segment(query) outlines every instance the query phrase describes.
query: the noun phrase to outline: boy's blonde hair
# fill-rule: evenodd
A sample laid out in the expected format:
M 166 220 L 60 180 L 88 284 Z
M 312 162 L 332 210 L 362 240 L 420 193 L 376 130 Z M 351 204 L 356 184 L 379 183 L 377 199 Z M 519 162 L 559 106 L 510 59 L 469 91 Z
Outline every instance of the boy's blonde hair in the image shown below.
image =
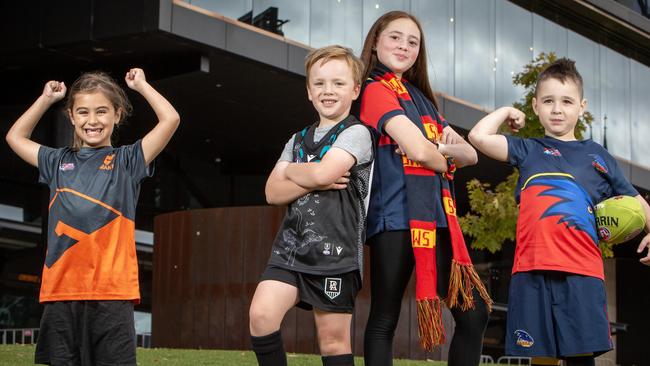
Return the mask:
M 337 45 L 332 45 L 313 50 L 308 54 L 305 60 L 306 80 L 307 85 L 309 85 L 309 76 L 311 68 L 320 60 L 322 60 L 322 65 L 333 59 L 340 59 L 345 60 L 352 71 L 353 79 L 356 85 L 361 85 L 362 81 L 364 66 L 360 59 L 356 57 L 351 49 Z
M 536 96 L 540 83 L 551 78 L 556 79 L 564 83 L 568 80 L 573 81 L 579 88 L 581 99 L 584 94 L 583 91 L 583 80 L 575 65 L 575 61 L 567 58 L 560 58 L 554 62 L 541 72 L 538 77 L 535 89 L 535 94 Z

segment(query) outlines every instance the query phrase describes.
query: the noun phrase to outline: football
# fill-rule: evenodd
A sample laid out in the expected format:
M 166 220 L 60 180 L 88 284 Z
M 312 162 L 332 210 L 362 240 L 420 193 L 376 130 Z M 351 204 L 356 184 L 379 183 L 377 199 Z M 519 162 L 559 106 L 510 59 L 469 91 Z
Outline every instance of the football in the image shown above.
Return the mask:
M 641 232 L 645 226 L 646 219 L 645 214 L 640 202 L 636 198 L 629 196 L 615 196 L 598 203 L 595 207 L 595 216 L 599 238 L 601 242 L 612 244 L 617 244 L 625 242 L 633 238 Z

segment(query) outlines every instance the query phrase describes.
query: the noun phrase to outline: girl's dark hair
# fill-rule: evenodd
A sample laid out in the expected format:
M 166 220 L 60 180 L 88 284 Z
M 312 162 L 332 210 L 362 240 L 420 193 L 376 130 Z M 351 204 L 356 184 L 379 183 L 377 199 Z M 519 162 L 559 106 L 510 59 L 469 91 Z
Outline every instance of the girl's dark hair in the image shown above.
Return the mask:
M 421 24 L 415 16 L 403 11 L 392 11 L 383 15 L 377 19 L 370 29 L 366 37 L 361 54 L 361 59 L 365 66 L 364 81 L 368 78 L 378 61 L 377 55 L 374 49 L 381 33 L 392 21 L 399 19 L 406 18 L 412 20 L 416 25 L 420 32 L 420 40 L 418 56 L 413 66 L 403 74 L 403 77 L 420 90 L 434 105 L 439 111 L 439 106 L 430 85 L 428 75 L 425 39 Z
M 551 64 L 538 75 L 538 77 L 535 89 L 535 94 L 536 96 L 540 84 L 544 81 L 553 78 L 565 83 L 568 79 L 572 81 L 579 87 L 581 99 L 583 95 L 583 80 L 575 65 L 575 61 L 567 58 L 560 58 Z
M 71 115 L 73 110 L 76 95 L 82 93 L 91 93 L 101 91 L 112 104 L 116 112 L 120 112 L 120 120 L 116 123 L 116 127 L 120 125 L 132 112 L 132 106 L 125 92 L 111 76 L 103 72 L 88 72 L 82 74 L 71 86 L 67 96 L 65 107 L 66 111 Z M 82 142 L 73 130 L 73 150 L 78 150 L 82 146 Z

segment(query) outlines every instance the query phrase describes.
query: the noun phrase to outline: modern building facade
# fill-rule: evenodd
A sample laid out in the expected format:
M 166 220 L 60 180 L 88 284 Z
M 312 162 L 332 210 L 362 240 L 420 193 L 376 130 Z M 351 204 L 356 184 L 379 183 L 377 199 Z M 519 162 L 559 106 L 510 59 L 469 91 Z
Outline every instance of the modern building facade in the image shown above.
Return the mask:
M 143 298 L 139 311 L 151 313 L 152 253 L 155 249 L 153 218 L 160 213 L 197 208 L 264 205 L 264 182 L 289 134 L 314 119 L 314 112 L 305 97 L 303 61 L 310 47 L 339 43 L 360 52 L 365 34 L 376 18 L 388 10 L 405 10 L 418 16 L 424 28 L 433 87 L 440 93 L 443 113 L 460 131 L 468 131 L 485 112 L 521 99 L 523 90 L 512 86 L 512 76 L 541 51 L 574 58 L 585 80 L 585 95 L 595 120 L 587 135 L 606 145 L 619 160 L 630 180 L 645 194 L 650 188 L 650 103 L 650 20 L 640 2 L 604 0 L 373 0 L 240 0 L 71 0 L 63 3 L 43 1 L 0 4 L 0 76 L 5 86 L 0 99 L 0 132 L 6 133 L 12 122 L 37 98 L 46 80 L 55 79 L 70 83 L 83 71 L 102 69 L 119 79 L 130 66 L 141 66 L 158 89 L 172 101 L 182 116 L 181 128 L 156 163 L 157 175 L 143 184 L 136 220 Z M 47 218 L 47 189 L 37 184 L 37 171 L 18 159 L 5 144 L 1 144 L 0 212 L 0 328 L 37 327 L 41 309 L 37 303 L 38 281 L 45 249 L 42 232 Z M 650 308 L 650 292 L 643 287 L 650 279 L 650 272 L 636 261 L 634 251 L 620 248 L 617 259 L 607 263 L 611 320 L 627 324 L 626 332 L 617 336 L 616 364 L 639 364 L 650 357 L 649 350 L 643 347 L 644 329 L 650 325 L 640 310 Z M 488 275 L 495 299 L 504 304 L 512 249 L 509 245 L 501 254 L 474 253 Z M 55 110 L 49 112 L 35 131 L 35 139 L 50 146 L 64 146 L 72 136 L 64 116 Z M 130 94 L 136 113 L 119 133 L 117 144 L 133 142 L 153 126 L 153 114 L 139 96 Z M 478 166 L 459 173 L 459 209 L 467 208 L 462 183 L 475 176 L 486 182 L 501 179 L 510 169 L 483 159 Z

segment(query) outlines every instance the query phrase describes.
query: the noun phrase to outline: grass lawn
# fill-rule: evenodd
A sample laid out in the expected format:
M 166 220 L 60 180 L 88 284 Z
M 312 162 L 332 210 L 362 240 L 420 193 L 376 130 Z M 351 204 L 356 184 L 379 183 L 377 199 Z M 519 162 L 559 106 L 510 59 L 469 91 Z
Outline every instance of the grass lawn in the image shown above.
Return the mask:
M 138 365 L 222 365 L 253 366 L 257 365 L 254 354 L 249 351 L 202 350 L 156 349 L 147 349 L 137 348 Z M 0 347 L 0 365 L 9 365 L 14 366 L 33 365 L 34 355 L 34 346 L 24 345 L 6 345 Z M 288 354 L 288 362 L 289 366 L 321 366 L 320 356 L 296 354 Z M 446 366 L 446 362 L 398 360 L 393 364 L 397 366 Z M 364 364 L 362 358 L 358 358 L 354 361 L 357 366 Z

